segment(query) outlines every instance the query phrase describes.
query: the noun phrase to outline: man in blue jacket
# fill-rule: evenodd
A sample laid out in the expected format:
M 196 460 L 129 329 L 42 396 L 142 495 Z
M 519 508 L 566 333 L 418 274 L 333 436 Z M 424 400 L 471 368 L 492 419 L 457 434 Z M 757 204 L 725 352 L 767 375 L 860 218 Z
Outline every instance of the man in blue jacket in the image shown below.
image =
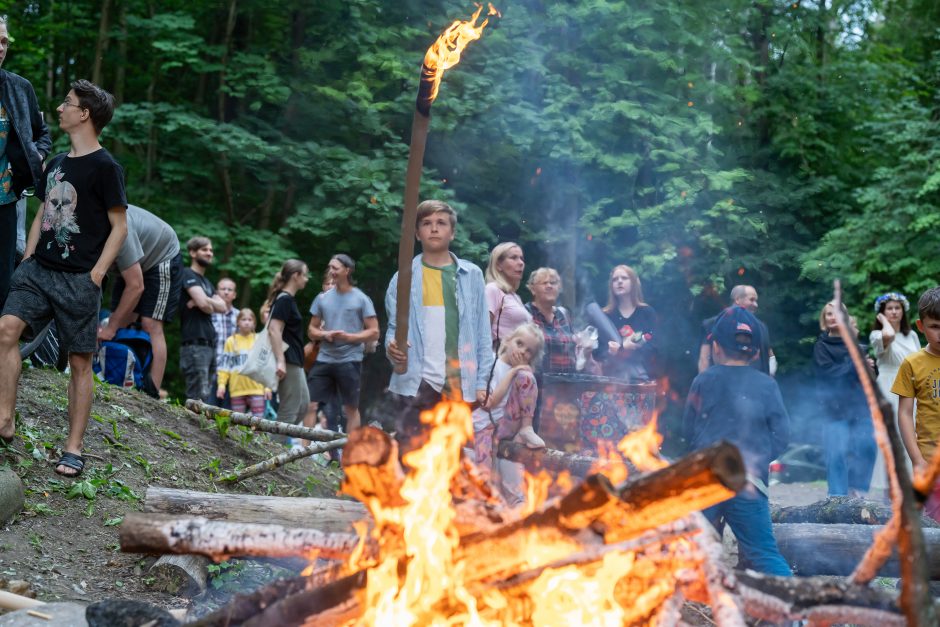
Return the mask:
M 477 266 L 455 256 L 448 248 L 455 235 L 457 216 L 453 209 L 443 201 L 427 200 L 417 206 L 416 236 L 422 245 L 422 253 L 413 259 L 407 347 L 399 347 L 394 339 L 397 326 L 397 272 L 387 288 L 386 307 L 389 322 L 386 338 L 386 353 L 393 365 L 405 369 L 404 373 L 393 373 L 388 389 L 397 396 L 401 407 L 396 423 L 397 438 L 404 450 L 416 443 L 410 441 L 423 433 L 424 428 L 419 421 L 420 411 L 433 407 L 445 395 L 453 399 L 458 392 L 467 403 L 482 401 L 485 397 L 487 381 L 494 358 L 491 343 L 489 316 L 485 301 L 483 274 Z
M 43 163 L 52 146 L 50 134 L 39 109 L 34 89 L 28 80 L 16 74 L 0 69 L 0 309 L 6 299 L 15 262 L 17 233 L 17 221 L 16 202 L 26 188 L 38 187 L 42 179 Z M 0 17 L 0 66 L 5 60 L 10 44 L 6 17 Z

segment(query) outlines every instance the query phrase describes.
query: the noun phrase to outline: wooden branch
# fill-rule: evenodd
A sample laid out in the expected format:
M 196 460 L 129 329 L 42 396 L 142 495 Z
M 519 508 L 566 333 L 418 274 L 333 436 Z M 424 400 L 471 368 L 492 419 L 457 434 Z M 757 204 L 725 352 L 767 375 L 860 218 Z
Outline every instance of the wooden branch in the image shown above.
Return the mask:
M 315 528 L 325 532 L 352 532 L 352 523 L 369 518 L 369 514 L 361 503 L 352 500 L 329 498 L 273 497 L 269 496 L 198 492 L 153 486 L 147 489 L 144 504 L 144 512 L 188 516 L 199 516 L 214 520 L 243 523 L 277 524 L 287 527 L 300 527 Z
M 231 474 L 216 478 L 215 482 L 237 482 L 273 470 L 293 461 L 308 457 L 312 455 L 342 448 L 346 445 L 348 441 L 344 438 L 327 442 L 316 442 L 300 448 L 290 450 Z
M 872 374 L 863 361 L 843 310 L 841 281 L 834 280 L 834 299 L 838 328 L 857 372 L 870 408 L 875 430 L 875 438 L 884 456 L 886 467 L 893 470 L 889 475 L 893 506 L 898 516 L 897 522 L 885 526 L 883 535 L 879 536 L 866 553 L 852 574 L 852 580 L 857 583 L 870 581 L 888 555 L 896 536 L 900 557 L 902 582 L 901 605 L 906 619 L 911 627 L 937 624 L 937 617 L 928 587 L 928 566 L 926 562 L 924 536 L 919 523 L 919 514 L 908 472 L 903 461 L 905 456 L 892 411 L 882 397 L 873 382 Z
M 529 472 L 534 474 L 542 470 L 556 474 L 565 471 L 576 477 L 585 477 L 590 473 L 593 466 L 599 462 L 597 458 L 545 448 L 541 449 L 531 449 L 521 444 L 507 440 L 503 440 L 498 443 L 497 456 L 504 459 L 523 464 Z
M 399 492 L 405 476 L 398 457 L 398 446 L 394 439 L 380 429 L 367 426 L 352 431 L 342 459 L 342 467 L 346 476 L 341 487 L 341 492 L 351 496 L 362 502 L 368 507 L 371 500 L 375 499 L 386 507 L 403 505 L 404 501 Z
M 280 557 L 305 556 L 332 559 L 347 559 L 360 540 L 356 535 L 341 533 L 326 533 L 313 529 L 286 528 L 276 525 L 219 522 L 197 517 L 181 518 L 151 514 L 129 513 L 118 530 L 122 552 L 153 554 L 199 554 L 217 561 L 239 556 Z
M 232 424 L 249 427 L 263 432 L 315 441 L 333 441 L 345 437 L 342 433 L 318 429 L 260 418 L 245 413 L 241 413 L 207 404 L 202 401 L 188 398 L 185 403 L 185 408 L 197 414 L 203 414 L 209 417 L 224 417 L 229 419 Z
M 773 530 L 781 553 L 790 565 L 801 575 L 839 575 L 846 576 L 852 573 L 855 566 L 871 545 L 873 539 L 881 534 L 881 526 L 842 524 L 775 524 Z M 930 577 L 940 579 L 940 529 L 923 529 L 925 541 L 923 559 Z M 903 571 L 896 553 L 875 573 L 880 576 L 897 577 Z

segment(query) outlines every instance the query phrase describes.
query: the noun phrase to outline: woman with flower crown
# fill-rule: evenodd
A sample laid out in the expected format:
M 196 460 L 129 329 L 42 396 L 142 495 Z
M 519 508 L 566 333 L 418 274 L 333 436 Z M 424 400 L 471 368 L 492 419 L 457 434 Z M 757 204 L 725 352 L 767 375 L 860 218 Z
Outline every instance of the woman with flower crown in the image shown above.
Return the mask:
M 870 336 L 870 345 L 874 351 L 878 370 L 877 382 L 882 394 L 891 404 L 897 421 L 898 397 L 890 391 L 901 363 L 906 356 L 919 350 L 921 346 L 917 333 L 913 330 L 907 316 L 910 305 L 906 296 L 898 292 L 889 292 L 878 297 L 874 305 L 876 316 Z M 883 457 L 879 449 L 873 475 L 871 489 L 873 493 L 887 497 L 887 474 Z M 910 470 L 910 459 L 907 463 Z

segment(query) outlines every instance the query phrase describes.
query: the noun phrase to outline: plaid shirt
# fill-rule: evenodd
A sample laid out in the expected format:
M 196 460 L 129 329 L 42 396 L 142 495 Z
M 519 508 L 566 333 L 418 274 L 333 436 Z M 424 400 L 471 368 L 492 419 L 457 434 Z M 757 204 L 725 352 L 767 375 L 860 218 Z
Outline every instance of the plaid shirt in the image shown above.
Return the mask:
M 221 363 L 220 360 L 224 352 L 225 340 L 236 333 L 237 327 L 237 319 L 239 310 L 234 307 L 225 313 L 212 313 L 211 320 L 216 333 L 216 351 L 217 363 Z
M 552 321 L 548 322 L 543 314 L 531 302 L 525 305 L 532 316 L 534 323 L 542 329 L 545 341 L 545 346 L 541 370 L 542 373 L 576 373 L 576 346 L 571 326 L 564 308 L 558 307 L 553 307 L 554 316 Z

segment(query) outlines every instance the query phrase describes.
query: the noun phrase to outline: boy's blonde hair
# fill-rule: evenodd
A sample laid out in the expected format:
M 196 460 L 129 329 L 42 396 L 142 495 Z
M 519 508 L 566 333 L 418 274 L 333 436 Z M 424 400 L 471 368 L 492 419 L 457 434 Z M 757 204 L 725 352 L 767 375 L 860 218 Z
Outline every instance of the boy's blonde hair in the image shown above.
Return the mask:
M 530 365 L 540 363 L 545 344 L 543 332 L 537 325 L 531 322 L 526 322 L 515 328 L 507 337 L 502 340 L 497 356 L 501 356 L 509 350 L 509 342 L 518 335 L 523 334 L 527 334 L 531 337 L 536 340 L 536 349 L 533 353 Z

